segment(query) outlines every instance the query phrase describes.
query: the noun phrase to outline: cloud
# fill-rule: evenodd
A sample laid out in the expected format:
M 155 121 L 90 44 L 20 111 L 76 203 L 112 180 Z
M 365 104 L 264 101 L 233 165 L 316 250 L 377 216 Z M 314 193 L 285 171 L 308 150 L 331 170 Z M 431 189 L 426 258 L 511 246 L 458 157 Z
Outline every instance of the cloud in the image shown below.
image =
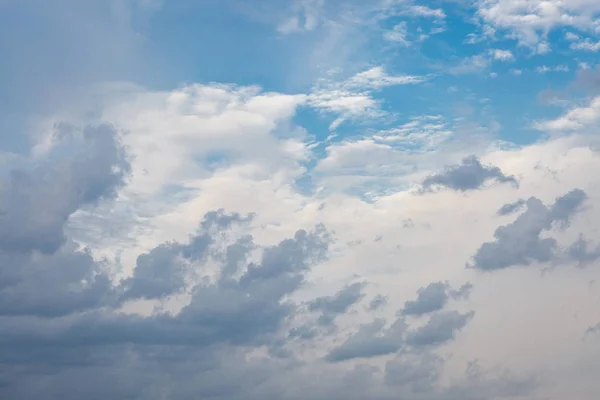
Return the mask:
M 596 52 L 600 51 L 600 41 L 596 42 L 595 42 L 588 38 L 585 39 L 577 42 L 571 43 L 570 48 L 574 50 L 581 50 L 591 52 Z
M 513 54 L 510 50 L 494 49 L 495 50 L 490 50 L 490 53 L 492 57 L 496 60 L 501 61 L 514 61 L 515 59 L 514 55 Z
M 497 31 L 501 31 L 508 37 L 516 37 L 520 44 L 532 47 L 544 42 L 551 31 L 566 27 L 571 27 L 582 30 L 594 29 L 596 18 L 600 12 L 600 6 L 593 0 L 576 0 L 568 2 L 559 2 L 539 0 L 479 0 L 475 3 L 478 8 L 477 14 L 483 22 Z
M 243 217 L 238 214 L 226 214 L 222 209 L 215 212 L 207 213 L 197 232 L 189 238 L 188 244 L 172 243 L 163 244 L 153 249 L 148 253 L 138 256 L 133 275 L 121 282 L 122 299 L 158 299 L 181 292 L 186 286 L 186 281 L 194 262 L 206 262 L 209 255 L 209 250 L 215 242 L 215 236 L 221 232 L 230 229 L 234 223 L 247 223 L 252 216 Z M 243 261 L 253 248 L 252 238 L 244 237 L 239 241 L 229 246 L 222 260 L 226 263 L 222 273 L 229 276 L 236 272 L 237 263 Z
M 379 309 L 380 309 L 386 305 L 388 301 L 387 297 L 384 296 L 379 294 L 374 297 L 369 304 L 368 309 L 371 311 L 375 311 Z
M 68 218 L 80 208 L 94 205 L 103 200 L 113 198 L 117 190 L 124 185 L 124 180 L 130 170 L 130 166 L 123 150 L 116 130 L 112 126 L 102 125 L 95 127 L 87 127 L 81 132 L 72 131 L 66 127 L 58 127 L 55 134 L 54 153 L 65 151 L 74 153 L 67 159 L 53 162 L 27 170 L 12 170 L 9 180 L 0 181 L 0 249 L 6 251 L 28 253 L 35 250 L 49 254 L 54 252 L 65 242 L 64 227 Z
M 377 66 L 354 75 L 342 82 L 323 81 L 314 87 L 308 98 L 308 104 L 318 110 L 339 115 L 337 119 L 330 125 L 330 129 L 335 130 L 345 119 L 371 118 L 384 115 L 379 106 L 380 102 L 372 97 L 373 91 L 389 86 L 416 84 L 424 82 L 428 77 L 409 75 L 388 75 L 382 66 Z
M 411 392 L 420 393 L 431 391 L 438 380 L 439 380 L 443 373 L 444 361 L 441 357 L 428 353 L 422 353 L 410 354 L 401 355 L 394 359 L 386 363 L 385 372 L 385 379 L 390 385 L 397 386 L 407 386 Z
M 510 183 L 517 186 L 518 182 L 515 177 L 506 175 L 497 167 L 483 165 L 476 156 L 472 156 L 463 159 L 461 165 L 449 166 L 443 171 L 430 176 L 425 179 L 422 184 L 422 189 L 427 192 L 438 186 L 449 188 L 453 190 L 462 191 L 475 190 L 480 188 L 486 183 L 490 181 L 495 181 L 499 183 Z
M 461 75 L 475 73 L 479 73 L 487 69 L 491 64 L 490 58 L 486 55 L 476 55 L 463 59 L 459 64 L 449 68 L 448 71 L 452 74 L 457 75 Z
M 576 130 L 583 130 L 590 127 L 600 119 L 600 97 L 596 97 L 591 99 L 588 105 L 580 107 L 573 108 L 559 118 L 548 121 L 540 121 L 535 123 L 534 127 L 540 130 L 544 130 L 552 132 L 572 132 Z
M 384 330 L 385 320 L 381 319 L 377 319 L 371 323 L 361 325 L 357 332 L 348 337 L 346 341 L 339 346 L 332 349 L 327 355 L 325 359 L 330 362 L 339 362 L 359 358 L 370 358 L 394 353 L 400 349 L 403 345 L 403 339 L 407 326 L 401 318 L 396 321 L 388 328 Z
M 526 203 L 526 210 L 511 224 L 497 228 L 494 233 L 495 241 L 483 243 L 473 257 L 473 267 L 486 271 L 508 268 L 512 266 L 521 265 L 527 266 L 535 262 L 544 263 L 558 260 L 559 256 L 556 252 L 558 244 L 556 239 L 549 237 L 541 238 L 542 232 L 551 230 L 555 223 L 564 228 L 568 225 L 573 215 L 579 211 L 587 196 L 582 190 L 576 189 L 556 199 L 555 203 L 549 207 L 545 206 L 542 201 L 534 197 L 529 198 Z
M 438 345 L 448 341 L 454 339 L 456 332 L 465 327 L 475 314 L 474 312 L 463 314 L 456 311 L 445 311 L 432 315 L 427 323 L 423 326 L 414 331 L 408 332 L 406 340 L 407 344 L 416 347 Z
M 570 70 L 568 66 L 564 65 L 549 66 L 545 65 L 540 65 L 542 66 L 537 66 L 535 69 L 536 72 L 540 74 L 544 74 L 550 72 L 569 72 Z
M 503 205 L 497 212 L 497 215 L 502 216 L 508 215 L 520 210 L 522 207 L 526 205 L 527 201 L 523 199 L 522 199 L 517 200 L 517 201 Z
M 451 290 L 449 284 L 445 282 L 435 282 L 417 290 L 417 299 L 406 301 L 403 308 L 400 312 L 401 315 L 406 316 L 412 315 L 415 316 L 420 316 L 440 310 L 445 307 L 451 297 L 460 298 L 467 297 L 472 286 L 470 284 L 466 284 L 456 291 Z
M 331 324 L 337 315 L 344 314 L 348 311 L 350 307 L 360 301 L 364 296 L 361 290 L 365 287 L 364 283 L 355 283 L 345 287 L 332 296 L 320 297 L 309 302 L 308 309 L 312 312 L 319 312 L 322 314 L 319 322 L 326 325 Z
M 395 25 L 392 29 L 385 32 L 383 36 L 385 40 L 399 44 L 407 47 L 411 45 L 411 42 L 407 38 L 408 35 L 407 24 L 406 22 L 402 22 Z
M 594 262 L 600 258 L 600 245 L 596 246 L 596 248 L 590 250 L 588 241 L 586 240 L 584 236 L 580 234 L 578 238 L 567 250 L 567 255 L 568 259 L 572 260 L 577 262 L 580 267 L 584 267 Z

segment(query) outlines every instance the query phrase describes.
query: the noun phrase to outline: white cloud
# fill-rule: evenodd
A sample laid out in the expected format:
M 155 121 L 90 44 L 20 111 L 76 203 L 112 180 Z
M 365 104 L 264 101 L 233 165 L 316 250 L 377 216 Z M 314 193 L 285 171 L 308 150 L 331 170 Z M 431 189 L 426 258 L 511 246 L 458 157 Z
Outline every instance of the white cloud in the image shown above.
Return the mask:
M 420 17 L 433 18 L 442 19 L 446 18 L 445 12 L 441 9 L 433 9 L 427 6 L 421 5 L 410 5 L 405 12 L 408 15 Z
M 594 42 L 591 39 L 588 38 L 584 39 L 584 40 L 572 43 L 570 46 L 571 49 L 576 50 L 581 50 L 591 52 L 596 52 L 600 51 L 600 41 Z
M 413 149 L 416 151 L 429 151 L 435 149 L 446 140 L 452 136 L 453 132 L 442 116 L 431 116 L 430 115 L 413 118 L 413 120 L 397 127 L 376 132 L 373 136 L 373 139 L 383 143 L 387 143 L 396 147 L 401 147 Z
M 570 70 L 568 66 L 564 65 L 549 66 L 545 65 L 542 65 L 535 68 L 536 72 L 542 74 L 550 72 L 569 72 Z
M 407 22 L 402 22 L 395 25 L 391 30 L 385 31 L 383 36 L 385 40 L 403 45 L 404 46 L 410 46 L 411 42 L 407 38 L 408 33 L 407 28 Z
M 468 74 L 481 72 L 488 68 L 491 64 L 490 58 L 486 55 L 475 55 L 464 59 L 457 65 L 449 68 L 449 73 L 457 75 Z
M 323 21 L 324 17 L 323 12 L 324 0 L 294 0 L 292 7 L 292 15 L 283 20 L 278 24 L 277 29 L 278 32 L 285 35 L 295 33 L 307 32 L 315 30 Z
M 533 145 L 507 149 L 473 146 L 468 139 L 442 151 L 404 152 L 394 145 L 396 139 L 422 144 L 452 131 L 440 116 L 423 116 L 376 137 L 331 144 L 316 171 L 329 174 L 326 190 L 308 194 L 295 187 L 295 179 L 305 173 L 300 164 L 307 157 L 306 134 L 295 130 L 290 120 L 308 97 L 263 92 L 257 88 L 217 85 L 191 85 L 175 91 L 147 91 L 140 89 L 108 100 L 101 117 L 129 131 L 124 138 L 133 156 L 134 175 L 118 201 L 135 215 L 135 241 L 124 241 L 101 236 L 88 243 L 96 254 L 105 255 L 111 261 L 119 250 L 127 273 L 140 253 L 167 240 L 185 240 L 206 212 L 220 208 L 245 214 L 253 211 L 257 216 L 248 229 L 260 245 L 277 243 L 300 228 L 310 228 L 321 222 L 336 234 L 330 261 L 315 266 L 307 276 L 307 283 L 292 299 L 309 299 L 331 294 L 357 279 L 367 281 L 365 303 L 378 293 L 388 297 L 388 305 L 375 314 L 392 322 L 405 301 L 414 299 L 416 290 L 434 281 L 450 281 L 455 288 L 469 280 L 475 284 L 472 297 L 466 304 L 452 303 L 450 307 L 476 311 L 471 322 L 438 352 L 442 355 L 451 352 L 454 356 L 440 373 L 444 382 L 453 381 L 468 362 L 478 358 L 486 369 L 499 365 L 508 366 L 522 376 L 533 372 L 543 380 L 534 395 L 558 399 L 567 394 L 573 380 L 591 389 L 579 397 L 594 399 L 596 375 L 583 375 L 572 366 L 597 360 L 598 346 L 580 340 L 584 331 L 598 320 L 594 300 L 597 292 L 590 290 L 587 281 L 597 278 L 597 268 L 581 270 L 565 266 L 542 278 L 539 266 L 503 271 L 496 274 L 479 274 L 463 267 L 483 241 L 491 239 L 496 227 L 510 223 L 512 216 L 496 217 L 496 211 L 504 204 L 534 195 L 546 203 L 574 188 L 585 189 L 594 205 L 600 196 L 597 174 L 589 173 L 600 168 L 600 160 L 582 138 L 560 137 Z M 520 180 L 520 186 L 492 186 L 466 195 L 448 190 L 420 195 L 407 189 L 430 174 L 472 153 Z M 358 365 L 378 367 L 393 359 L 391 355 L 332 366 L 322 362 L 322 355 L 357 331 L 360 324 L 373 322 L 373 313 L 364 311 L 362 303 L 340 319 L 339 329 L 330 336 L 289 343 L 289 348 L 315 372 L 344 371 Z M 362 198 L 369 186 L 358 197 L 345 194 L 344 181 L 371 174 L 388 178 L 389 193 L 380 193 L 367 201 Z M 589 207 L 563 232 L 550 232 L 566 247 L 582 232 L 592 237 L 600 219 L 600 213 Z M 122 215 L 104 214 L 105 220 L 86 219 L 84 212 L 70 220 L 71 227 L 102 232 L 106 219 L 123 220 Z M 218 168 L 207 168 L 202 158 L 217 150 L 231 156 Z M 377 88 L 382 86 L 380 73 L 357 78 L 352 85 Z M 593 122 L 588 112 L 571 112 L 568 119 Z M 264 383 L 280 387 L 282 377 L 278 372 Z M 490 388 L 475 387 L 477 396 L 488 396 Z M 170 186 L 175 183 L 194 190 L 182 193 Z M 249 360 L 256 354 L 247 354 L 242 359 Z M 482 385 L 479 376 L 474 384 Z
M 597 122 L 600 121 L 600 97 L 595 97 L 585 106 L 577 107 L 570 110 L 562 116 L 556 119 L 548 121 L 540 121 L 535 124 L 536 129 L 547 130 L 552 132 L 575 131 L 582 131 L 590 128 L 594 128 Z
M 329 80 L 323 80 L 314 88 L 308 98 L 308 105 L 329 113 L 339 114 L 338 118 L 333 122 L 330 128 L 335 129 L 345 120 L 349 119 L 381 117 L 384 113 L 379 107 L 380 101 L 373 98 L 372 93 L 376 90 L 390 86 L 424 83 L 427 77 L 408 75 L 388 75 L 382 67 L 378 66 L 359 73 L 342 82 L 333 82 Z
M 518 39 L 521 44 L 534 48 L 541 42 L 546 40 L 548 32 L 561 27 L 567 27 L 585 30 L 594 30 L 598 25 L 598 19 L 600 11 L 600 4 L 595 0 L 571 0 L 567 1 L 557 0 L 479 0 L 476 2 L 478 9 L 478 14 L 485 23 L 490 25 L 497 30 L 504 30 Z
M 515 59 L 514 55 L 513 54 L 510 50 L 494 49 L 489 51 L 491 52 L 490 53 L 495 60 L 502 61 L 514 61 Z

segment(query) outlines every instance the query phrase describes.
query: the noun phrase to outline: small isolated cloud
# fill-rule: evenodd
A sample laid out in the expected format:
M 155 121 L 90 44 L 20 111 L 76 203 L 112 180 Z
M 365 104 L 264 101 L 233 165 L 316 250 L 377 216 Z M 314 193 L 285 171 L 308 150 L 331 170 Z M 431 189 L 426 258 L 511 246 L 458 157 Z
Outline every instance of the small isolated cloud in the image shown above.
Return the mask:
M 598 245 L 594 248 L 589 248 L 591 247 L 585 237 L 581 233 L 578 239 L 566 250 L 567 259 L 571 261 L 575 261 L 579 267 L 584 267 L 600 259 L 600 245 Z
M 491 58 L 487 55 L 475 55 L 461 60 L 459 64 L 451 67 L 447 70 L 452 74 L 457 75 L 462 75 L 475 73 L 479 73 L 487 69 L 491 64 Z
M 400 315 L 407 316 L 420 316 L 443 309 L 451 298 L 459 299 L 468 297 L 472 285 L 466 284 L 457 290 L 452 290 L 449 284 L 445 282 L 435 282 L 417 290 L 417 299 L 406 301 L 403 308 L 400 312 Z
M 418 17 L 433 18 L 440 19 L 444 19 L 446 16 L 445 12 L 441 9 L 435 9 L 422 5 L 409 5 L 406 9 L 405 13 L 408 15 Z
M 355 283 L 345 287 L 337 293 L 331 296 L 320 297 L 308 303 L 308 307 L 309 311 L 322 313 L 319 319 L 320 324 L 328 325 L 332 324 L 336 316 L 346 313 L 350 308 L 352 306 L 361 300 L 364 296 L 362 291 L 365 285 L 364 283 Z
M 518 182 L 515 177 L 505 175 L 498 167 L 483 165 L 476 156 L 470 156 L 462 160 L 461 164 L 447 167 L 442 171 L 426 178 L 422 183 L 422 191 L 430 191 L 436 187 L 446 187 L 458 191 L 463 191 L 476 190 L 480 188 L 489 181 L 494 181 L 500 183 L 510 183 L 518 187 Z
M 387 297 L 380 294 L 378 294 L 371 300 L 368 307 L 369 311 L 374 311 L 378 310 L 382 308 L 386 305 L 388 301 Z
M 474 312 L 462 314 L 456 311 L 444 311 L 431 316 L 428 322 L 423 326 L 414 331 L 408 332 L 406 342 L 413 347 L 421 347 L 438 345 L 451 340 L 455 338 L 456 333 L 465 327 L 475 314 Z
M 399 319 L 389 328 L 385 328 L 385 320 L 378 319 L 371 323 L 361 325 L 356 333 L 349 336 L 346 341 L 339 346 L 332 349 L 327 355 L 325 359 L 330 362 L 339 362 L 359 358 L 370 358 L 395 353 L 403 346 L 403 339 L 407 326 L 403 320 Z
M 508 215 L 518 211 L 523 207 L 526 205 L 527 201 L 523 199 L 522 199 L 517 200 L 517 201 L 503 205 L 497 212 L 497 215 L 502 216 Z
M 519 265 L 528 266 L 535 262 L 543 263 L 561 260 L 557 251 L 558 245 L 556 239 L 549 237 L 541 238 L 542 232 L 549 231 L 556 224 L 565 228 L 569 223 L 571 218 L 579 211 L 587 196 L 582 190 L 576 189 L 556 199 L 555 203 L 547 208 L 541 201 L 533 196 L 526 201 L 526 210 L 511 224 L 497 228 L 494 233 L 495 241 L 483 243 L 473 257 L 473 267 L 485 271 L 497 270 Z
M 569 66 L 564 65 L 560 65 L 552 66 L 543 65 L 541 66 L 536 67 L 535 71 L 540 74 L 544 74 L 550 72 L 569 72 L 570 70 Z
M 495 50 L 490 50 L 490 54 L 493 58 L 495 60 L 508 62 L 506 61 L 513 61 L 515 60 L 515 56 L 513 54 L 510 50 L 494 49 Z

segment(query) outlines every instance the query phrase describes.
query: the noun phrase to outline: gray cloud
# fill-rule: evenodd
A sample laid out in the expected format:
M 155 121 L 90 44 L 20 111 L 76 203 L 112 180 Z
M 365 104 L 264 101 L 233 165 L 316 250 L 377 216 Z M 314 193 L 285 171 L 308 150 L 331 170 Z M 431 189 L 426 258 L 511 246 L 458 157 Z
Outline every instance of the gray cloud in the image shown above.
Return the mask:
M 0 181 L 0 250 L 25 253 L 35 250 L 49 254 L 57 250 L 65 241 L 64 226 L 69 217 L 80 208 L 95 204 L 99 201 L 112 198 L 123 184 L 130 168 L 115 129 L 107 125 L 101 125 L 96 127 L 86 127 L 81 134 L 64 134 L 58 137 L 54 153 L 66 152 L 71 153 L 68 158 L 46 163 L 31 170 L 13 170 L 8 181 Z
M 589 249 L 589 244 L 583 235 L 580 235 L 578 239 L 567 249 L 567 259 L 578 263 L 579 267 L 584 267 L 600 259 L 600 245 L 597 245 L 594 249 Z
M 386 305 L 388 301 L 388 297 L 379 294 L 374 297 L 370 302 L 368 307 L 369 311 L 375 311 L 379 309 L 380 309 Z
M 399 319 L 387 329 L 384 329 L 385 324 L 385 320 L 377 318 L 374 322 L 361 325 L 357 332 L 348 337 L 346 341 L 339 346 L 332 349 L 326 356 L 326 360 L 330 362 L 338 362 L 358 358 L 369 358 L 394 353 L 400 349 L 404 344 L 403 339 L 407 326 L 403 319 Z
M 534 197 L 529 198 L 526 203 L 526 211 L 519 215 L 513 223 L 497 228 L 494 234 L 495 241 L 482 244 L 473 258 L 473 267 L 482 270 L 496 270 L 518 265 L 529 265 L 534 262 L 547 262 L 559 260 L 559 256 L 556 251 L 558 242 L 553 238 L 540 238 L 541 233 L 552 229 L 553 225 L 557 224 L 561 228 L 567 228 L 571 218 L 581 207 L 587 196 L 582 190 L 576 189 L 556 199 L 555 203 L 547 208 L 540 200 Z
M 497 215 L 502 216 L 508 215 L 520 210 L 524 206 L 526 205 L 526 200 L 522 199 L 520 199 L 512 203 L 509 203 L 504 205 L 497 211 Z
M 445 307 L 451 297 L 458 299 L 469 297 L 468 296 L 473 285 L 467 283 L 457 290 L 452 290 L 447 282 L 434 282 L 425 287 L 423 287 L 417 290 L 417 299 L 406 301 L 403 308 L 400 312 L 401 315 L 407 316 L 411 315 L 415 316 L 419 316 L 436 311 L 438 311 Z
M 434 387 L 435 383 L 439 380 L 443 372 L 444 360 L 435 354 L 418 352 L 420 353 L 413 353 L 401 354 L 393 360 L 387 362 L 385 368 L 385 380 L 389 385 L 402 387 L 406 387 L 410 392 L 421 393 L 431 391 Z
M 123 292 L 122 299 L 127 300 L 135 298 L 155 299 L 174 294 L 183 290 L 186 284 L 186 278 L 190 274 L 192 266 L 191 262 L 199 262 L 206 261 L 210 247 L 215 241 L 214 236 L 231 228 L 234 223 L 247 223 L 253 216 L 243 217 L 236 213 L 228 214 L 222 210 L 207 212 L 195 235 L 191 236 L 187 244 L 169 243 L 160 245 L 149 252 L 139 256 L 132 276 L 122 282 L 121 287 Z M 223 270 L 223 278 L 228 278 L 237 271 L 237 264 L 244 260 L 249 251 L 253 249 L 252 237 L 244 237 L 226 248 L 226 252 L 220 259 L 225 262 Z
M 78 210 L 112 198 L 123 184 L 129 170 L 129 165 L 115 129 L 106 125 L 87 127 L 82 132 L 59 130 L 50 160 L 43 165 L 31 170 L 12 171 L 10 180 L 0 182 L 0 274 L 0 315 L 33 315 L 58 316 L 114 303 L 115 293 L 108 274 L 101 262 L 95 261 L 88 250 L 82 249 L 66 237 L 64 230 L 69 217 Z M 56 161 L 53 153 L 66 153 L 65 157 Z
M 332 324 L 336 316 L 347 312 L 351 306 L 360 301 L 364 296 L 362 290 L 366 283 L 355 283 L 345 287 L 333 296 L 320 297 L 308 303 L 308 309 L 313 312 L 321 312 L 322 314 L 318 321 L 322 324 L 327 325 Z
M 428 322 L 423 326 L 414 331 L 408 332 L 406 340 L 408 344 L 415 347 L 437 345 L 448 341 L 454 339 L 456 332 L 464 328 L 470 319 L 474 316 L 474 312 L 463 314 L 456 311 L 444 311 L 431 316 Z
M 444 171 L 437 173 L 426 178 L 422 183 L 422 191 L 429 191 L 436 187 L 446 187 L 458 191 L 466 191 L 478 189 L 488 182 L 493 181 L 500 183 L 510 183 L 518 187 L 518 182 L 514 176 L 507 176 L 497 167 L 483 165 L 476 156 L 471 156 L 463 159 L 460 165 L 446 167 Z

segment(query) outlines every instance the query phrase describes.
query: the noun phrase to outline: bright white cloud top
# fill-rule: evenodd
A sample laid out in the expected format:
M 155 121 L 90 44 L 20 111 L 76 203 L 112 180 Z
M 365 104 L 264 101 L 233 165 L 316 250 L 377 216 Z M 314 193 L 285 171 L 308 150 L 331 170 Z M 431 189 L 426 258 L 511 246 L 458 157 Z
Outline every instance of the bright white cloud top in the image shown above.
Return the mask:
M 566 398 L 595 400 L 600 389 L 600 288 L 600 173 L 598 127 L 600 120 L 600 69 L 596 66 L 600 36 L 600 3 L 590 0 L 495 0 L 401 1 L 275 0 L 203 2 L 57 0 L 53 2 L 0 0 L 0 86 L 0 244 L 0 399 L 196 399 L 561 400 Z

